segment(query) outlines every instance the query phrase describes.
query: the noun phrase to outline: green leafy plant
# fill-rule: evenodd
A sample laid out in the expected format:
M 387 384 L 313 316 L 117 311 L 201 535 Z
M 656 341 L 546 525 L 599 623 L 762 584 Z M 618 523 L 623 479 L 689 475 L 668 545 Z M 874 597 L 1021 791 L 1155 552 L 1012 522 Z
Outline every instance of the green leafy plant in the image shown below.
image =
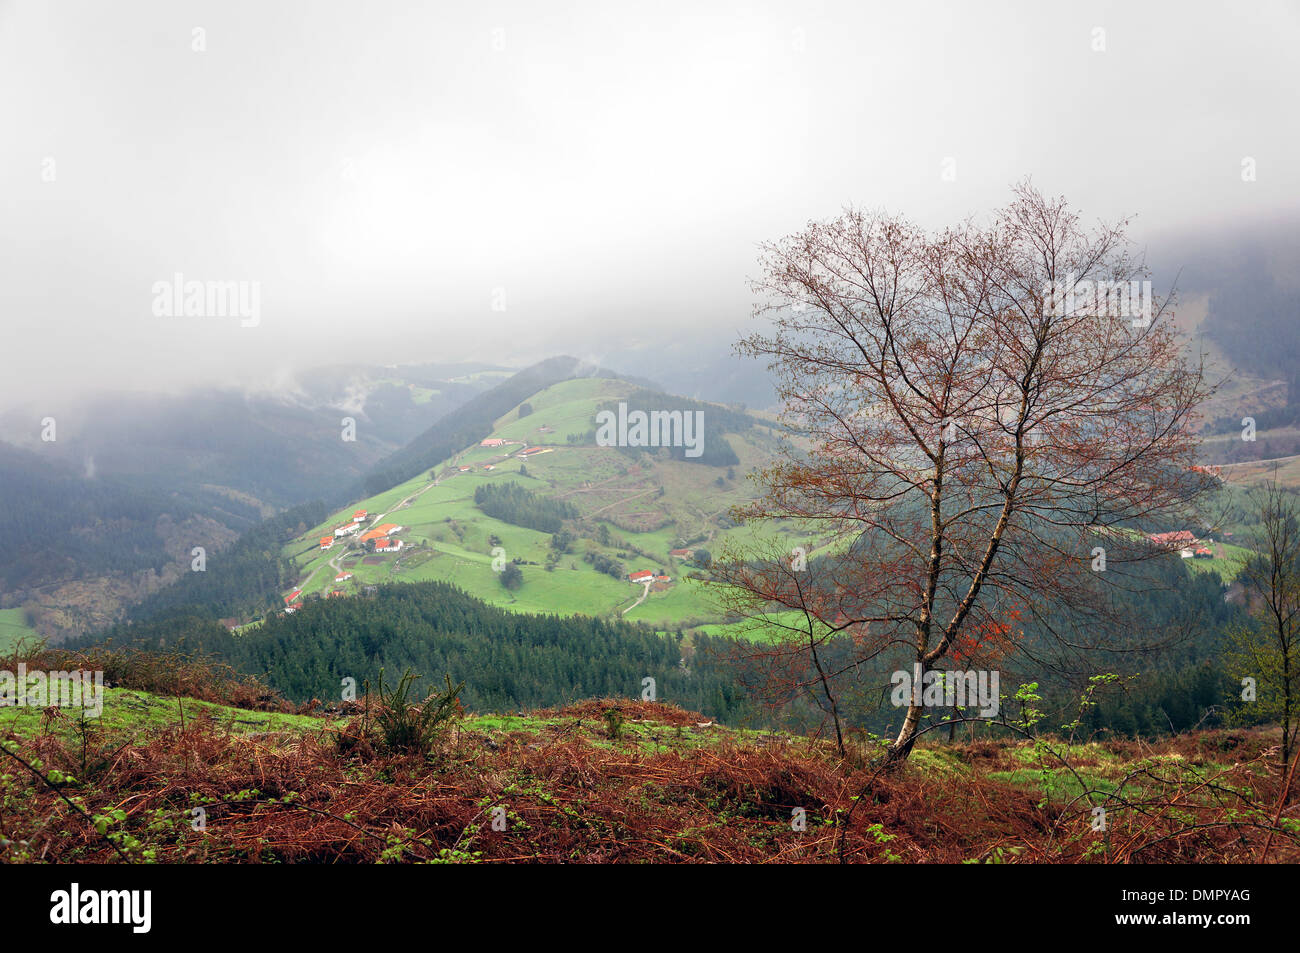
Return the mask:
M 446 690 L 432 693 L 419 704 L 412 702 L 412 685 L 420 677 L 408 669 L 391 690 L 386 687 L 381 669 L 378 686 L 379 706 L 375 718 L 382 747 L 391 752 L 410 754 L 428 755 L 445 729 L 460 713 L 458 697 L 464 688 L 464 681 L 453 687 L 449 675 L 445 676 Z

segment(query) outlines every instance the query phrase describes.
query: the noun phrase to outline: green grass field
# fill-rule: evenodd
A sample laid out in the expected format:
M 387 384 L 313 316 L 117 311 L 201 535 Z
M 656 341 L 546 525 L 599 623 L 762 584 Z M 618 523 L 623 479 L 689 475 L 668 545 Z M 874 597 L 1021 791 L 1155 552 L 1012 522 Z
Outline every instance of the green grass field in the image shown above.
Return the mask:
M 18 608 L 0 610 L 0 652 L 6 652 L 11 650 L 21 641 L 30 643 L 40 638 L 37 632 L 27 624 L 25 610 Z
M 107 687 L 103 689 L 103 708 L 98 718 L 88 716 L 86 721 L 95 731 L 108 733 L 121 732 L 145 740 L 144 730 L 175 726 L 201 718 L 209 719 L 218 727 L 236 734 L 281 730 L 296 731 L 320 729 L 331 723 L 320 717 L 248 710 L 186 698 L 170 697 L 130 689 Z M 78 728 L 81 709 L 60 710 L 57 717 L 47 722 L 43 708 L 20 706 L 0 706 L 0 732 L 12 731 L 20 735 L 30 736 L 49 731 L 69 739 Z

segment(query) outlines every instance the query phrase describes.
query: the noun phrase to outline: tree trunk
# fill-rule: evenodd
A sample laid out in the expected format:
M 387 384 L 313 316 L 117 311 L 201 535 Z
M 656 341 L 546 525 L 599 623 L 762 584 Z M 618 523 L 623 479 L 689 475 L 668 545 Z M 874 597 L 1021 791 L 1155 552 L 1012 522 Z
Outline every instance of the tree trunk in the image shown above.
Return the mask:
M 919 727 L 923 712 L 923 706 L 915 703 L 910 703 L 903 724 L 895 741 L 889 749 L 888 762 L 891 766 L 901 766 L 910 755 L 916 739 L 916 732 Z

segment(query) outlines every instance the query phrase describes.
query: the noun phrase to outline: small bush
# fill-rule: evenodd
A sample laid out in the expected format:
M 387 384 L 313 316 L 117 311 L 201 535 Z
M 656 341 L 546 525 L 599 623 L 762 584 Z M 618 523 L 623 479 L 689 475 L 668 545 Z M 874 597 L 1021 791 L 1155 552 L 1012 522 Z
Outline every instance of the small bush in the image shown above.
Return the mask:
M 616 741 L 621 740 L 623 735 L 624 721 L 620 712 L 617 709 L 609 708 L 604 713 L 607 734 L 610 739 Z
M 454 687 L 447 675 L 445 691 L 432 693 L 419 704 L 411 703 L 411 687 L 418 677 L 408 669 L 390 692 L 386 689 L 381 670 L 378 687 L 379 705 L 375 718 L 381 747 L 390 752 L 426 756 L 431 752 L 444 730 L 463 711 L 457 699 L 464 687 L 464 681 Z

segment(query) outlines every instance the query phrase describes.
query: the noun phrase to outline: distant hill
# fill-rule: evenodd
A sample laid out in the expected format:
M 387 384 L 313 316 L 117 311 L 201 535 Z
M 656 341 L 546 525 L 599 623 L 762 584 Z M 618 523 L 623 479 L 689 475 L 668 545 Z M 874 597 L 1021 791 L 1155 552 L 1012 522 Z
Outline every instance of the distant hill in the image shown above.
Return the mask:
M 12 544 L 0 548 L 0 609 L 24 608 L 40 633 L 49 637 L 70 634 L 108 624 L 123 604 L 136 601 L 176 577 L 193 544 L 202 544 L 215 550 L 233 541 L 239 528 L 250 526 L 261 517 L 256 503 L 207 491 L 192 485 L 154 491 L 117 476 L 88 478 L 80 470 L 15 447 L 0 443 L 0 513 Z
M 1155 279 L 1160 294 L 1176 281 L 1179 290 L 1178 323 L 1193 335 L 1197 348 L 1211 361 L 1211 379 L 1224 381 L 1221 390 L 1204 408 L 1205 460 L 1214 463 L 1238 463 L 1275 459 L 1300 453 L 1300 237 L 1300 220 L 1293 212 L 1281 214 L 1223 231 L 1202 230 L 1190 236 L 1168 236 L 1159 243 L 1161 251 Z M 1242 440 L 1243 418 L 1252 418 L 1257 432 L 1253 440 Z M 1235 471 L 1224 474 L 1235 480 Z
M 770 461 L 778 443 L 771 425 L 736 409 L 673 396 L 630 381 L 600 376 L 572 376 L 532 391 L 531 385 L 581 368 L 567 359 L 540 365 L 474 400 L 393 458 L 401 464 L 366 481 L 370 489 L 393 473 L 405 478 L 340 507 L 283 549 L 299 573 L 283 595 L 355 594 L 374 584 L 439 580 L 453 583 L 492 604 L 519 611 L 618 617 L 668 627 L 723 621 L 718 610 L 690 578 L 696 549 L 702 556 L 737 530 L 726 515 L 730 507 L 748 498 L 747 472 Z M 706 436 L 699 457 L 687 456 L 683 447 L 599 446 L 596 415 L 623 404 L 625 409 L 702 415 Z M 360 530 L 397 524 L 401 550 L 377 553 L 356 535 L 333 538 L 359 509 L 367 513 Z M 650 572 L 650 586 L 627 579 L 632 572 Z M 503 577 L 506 564 L 515 566 L 513 580 Z
M 556 383 L 578 377 L 619 377 L 614 372 L 602 370 L 571 357 L 561 356 L 542 361 L 522 370 L 461 406 L 455 415 L 448 414 L 385 459 L 365 476 L 364 487 L 366 493 L 374 494 L 406 480 L 488 435 L 495 420 L 537 392 Z M 639 383 L 654 386 L 649 382 L 638 379 Z
M 322 370 L 281 393 L 250 394 L 208 389 L 183 395 L 111 394 L 54 407 L 12 409 L 0 417 L 0 473 L 6 523 L 22 543 L 0 551 L 0 609 L 23 607 L 41 634 L 57 638 L 101 627 L 119 617 L 124 607 L 139 602 L 189 572 L 192 548 L 200 545 L 210 557 L 274 513 L 315 498 L 344 499 L 375 461 L 510 372 L 482 365 L 387 368 L 346 365 Z M 54 420 L 54 441 L 40 440 L 46 418 Z M 355 440 L 344 439 L 344 417 L 353 421 Z

